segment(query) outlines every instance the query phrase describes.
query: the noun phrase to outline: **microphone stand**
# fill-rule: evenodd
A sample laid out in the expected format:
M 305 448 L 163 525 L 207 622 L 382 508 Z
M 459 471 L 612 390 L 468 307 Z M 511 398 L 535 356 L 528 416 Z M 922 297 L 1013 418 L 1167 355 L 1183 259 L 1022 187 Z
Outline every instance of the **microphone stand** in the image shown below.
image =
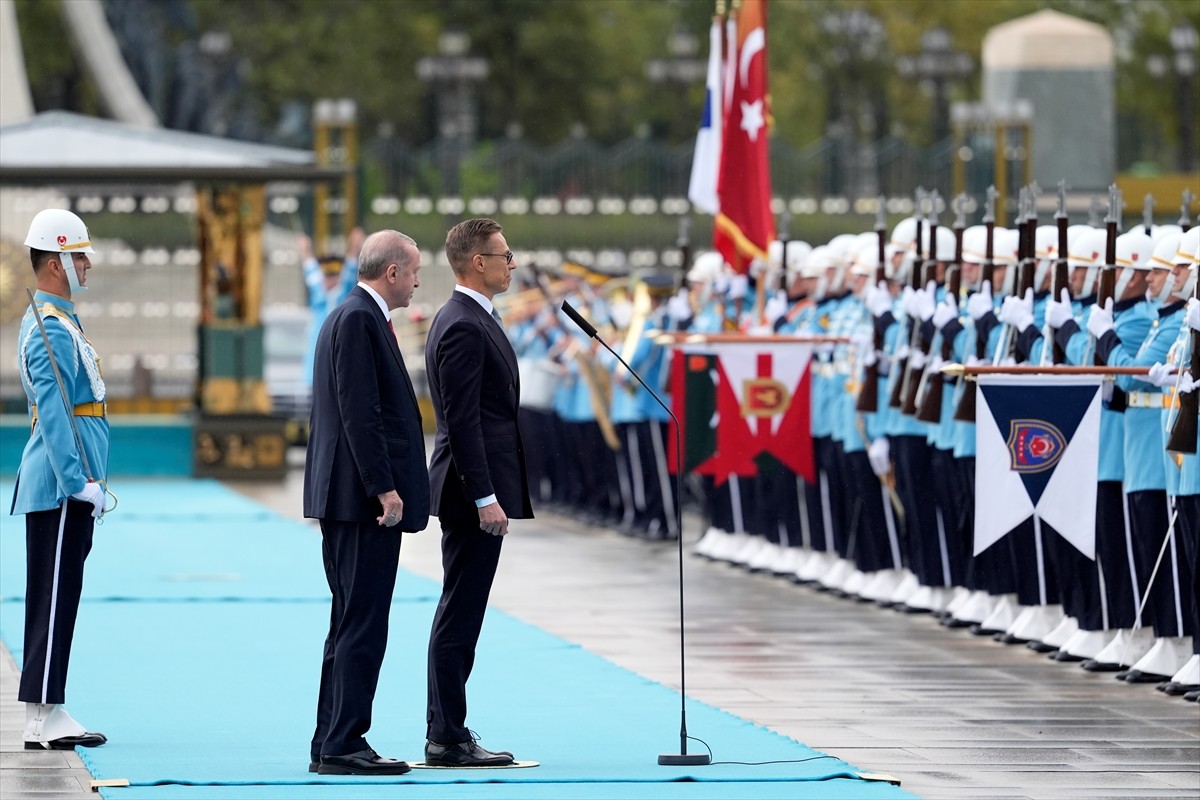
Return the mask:
M 615 357 L 668 414 L 675 426 L 676 436 L 677 466 L 675 481 L 675 508 L 678 536 L 680 659 L 680 704 L 681 722 L 680 735 L 681 745 L 679 754 L 659 754 L 657 764 L 665 766 L 697 766 L 710 764 L 712 758 L 707 754 L 687 754 L 685 659 L 684 612 L 684 572 L 681 475 L 683 467 L 682 452 L 682 432 L 678 419 L 668 406 L 627 362 L 600 337 L 595 328 L 564 299 L 560 308 L 588 337 L 597 341 Z

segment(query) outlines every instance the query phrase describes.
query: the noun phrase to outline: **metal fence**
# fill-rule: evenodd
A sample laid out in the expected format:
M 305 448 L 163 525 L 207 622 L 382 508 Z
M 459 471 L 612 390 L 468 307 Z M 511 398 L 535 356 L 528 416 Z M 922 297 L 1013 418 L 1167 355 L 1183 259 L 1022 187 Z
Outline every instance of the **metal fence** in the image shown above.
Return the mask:
M 694 149 L 688 144 L 673 147 L 648 138 L 635 137 L 607 146 L 581 136 L 545 147 L 516 138 L 467 145 L 443 139 L 422 147 L 407 147 L 390 138 L 380 137 L 366 143 L 362 152 L 369 183 L 385 196 L 398 197 L 554 197 L 672 198 L 686 196 Z M 925 148 L 892 136 L 864 144 L 828 135 L 800 149 L 776 136 L 769 145 L 773 192 L 780 197 L 848 198 L 909 195 L 918 184 L 950 193 L 954 147 L 950 140 Z

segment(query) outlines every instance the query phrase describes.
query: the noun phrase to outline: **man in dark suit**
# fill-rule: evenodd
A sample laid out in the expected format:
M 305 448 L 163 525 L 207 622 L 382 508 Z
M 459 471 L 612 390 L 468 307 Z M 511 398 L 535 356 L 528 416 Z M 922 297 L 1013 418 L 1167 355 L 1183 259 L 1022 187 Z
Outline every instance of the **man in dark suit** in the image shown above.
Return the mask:
M 434 620 L 429 649 L 426 764 L 471 767 L 512 764 L 512 753 L 484 750 L 466 726 L 466 688 L 504 535 L 509 531 L 509 519 L 532 518 L 522 441 L 518 425 L 519 380 L 516 357 L 491 300 L 508 288 L 515 265 L 500 225 L 489 219 L 471 219 L 454 226 L 446 237 L 446 254 L 457 282 L 451 297 L 433 317 L 426 344 L 427 375 L 437 426 L 430 471 L 432 502 L 442 528 L 444 586 Z
M 402 531 L 417 532 L 427 527 L 430 497 L 420 410 L 393 331 L 389 311 L 407 306 L 419 283 L 420 255 L 413 239 L 389 229 L 371 235 L 361 246 L 358 286 L 329 315 L 319 333 L 315 353 L 311 427 L 305 469 L 304 515 L 321 521 L 324 566 L 333 598 L 329 633 L 324 648 L 315 734 L 311 746 L 310 771 L 326 774 L 397 775 L 410 770 L 405 762 L 378 756 L 365 739 L 387 638 L 389 613 L 398 567 Z

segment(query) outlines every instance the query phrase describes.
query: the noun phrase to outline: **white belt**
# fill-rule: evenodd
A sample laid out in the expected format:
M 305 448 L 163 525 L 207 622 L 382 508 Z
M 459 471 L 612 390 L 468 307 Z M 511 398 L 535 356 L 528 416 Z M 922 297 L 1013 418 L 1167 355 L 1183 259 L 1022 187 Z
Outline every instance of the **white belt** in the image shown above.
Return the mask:
M 1148 392 L 1142 391 L 1135 391 L 1126 394 L 1126 404 L 1128 408 L 1145 408 L 1154 409 L 1171 408 L 1173 393 Z

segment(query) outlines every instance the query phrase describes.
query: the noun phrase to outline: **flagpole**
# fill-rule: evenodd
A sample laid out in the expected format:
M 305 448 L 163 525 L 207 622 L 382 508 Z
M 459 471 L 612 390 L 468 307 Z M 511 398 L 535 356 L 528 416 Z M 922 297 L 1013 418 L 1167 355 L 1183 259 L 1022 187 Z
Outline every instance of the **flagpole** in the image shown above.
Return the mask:
M 759 335 L 735 333 L 724 333 L 704 334 L 672 332 L 660 332 L 652 339 L 656 343 L 670 346 L 704 344 L 737 344 L 744 343 L 767 344 L 846 344 L 851 342 L 851 337 L 839 335 L 796 335 L 776 334 Z
M 951 376 L 966 376 L 969 380 L 972 376 L 993 374 L 1026 375 L 1044 374 L 1049 375 L 1074 375 L 1117 376 L 1122 375 L 1141 376 L 1149 374 L 1149 367 L 1133 366 L 1079 366 L 1057 365 L 967 365 L 954 363 L 945 365 L 941 368 L 944 373 Z

